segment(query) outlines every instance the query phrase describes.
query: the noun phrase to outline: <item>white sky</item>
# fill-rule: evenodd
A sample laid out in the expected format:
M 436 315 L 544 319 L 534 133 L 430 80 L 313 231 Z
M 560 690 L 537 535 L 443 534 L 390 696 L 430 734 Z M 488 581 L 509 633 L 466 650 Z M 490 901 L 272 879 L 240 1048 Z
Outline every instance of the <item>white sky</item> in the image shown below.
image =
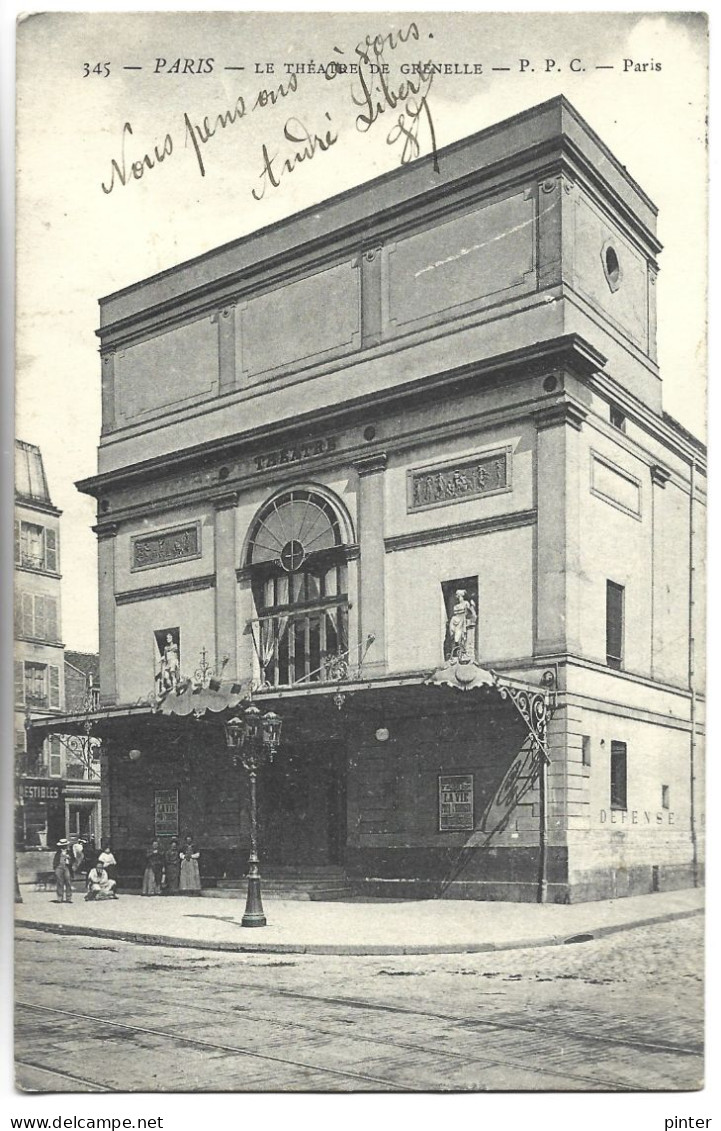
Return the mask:
M 99 361 L 97 351 L 98 297 L 270 223 L 398 166 L 399 155 L 381 122 L 366 135 L 356 132 L 348 78 L 329 83 L 321 76 L 300 76 L 297 92 L 277 106 L 250 113 L 204 146 L 205 178 L 184 141 L 183 114 L 198 122 L 232 107 L 240 93 L 251 105 L 260 87 L 281 81 L 283 61 L 336 58 L 335 45 L 350 58 L 359 39 L 410 23 L 411 14 L 180 13 L 42 14 L 22 23 L 18 48 L 18 115 L 17 436 L 41 446 L 54 503 L 63 509 L 63 634 L 68 647 L 90 650 L 97 648 L 94 503 L 75 490 L 74 480 L 95 473 L 100 423 Z M 706 113 L 706 43 L 704 22 L 688 13 L 438 14 L 423 11 L 416 16 L 422 42 L 403 58 L 483 63 L 483 76 L 435 78 L 429 98 L 439 148 L 559 93 L 564 93 L 658 206 L 662 255 L 658 290 L 659 346 L 665 408 L 696 434 L 705 435 Z M 250 193 L 259 183 L 262 144 L 282 150 L 282 128 L 291 115 L 319 133 L 330 125 L 340 134 L 336 146 L 301 167 L 258 203 Z M 134 133 L 125 148 L 129 162 L 173 137 L 173 155 L 138 180 L 104 194 L 126 121 Z M 155 58 L 214 58 L 212 75 L 153 74 Z M 623 73 L 623 59 L 661 63 L 661 71 Z M 111 77 L 83 76 L 83 63 L 110 62 Z M 277 74 L 267 79 L 253 73 L 255 62 L 274 60 Z M 519 58 L 529 58 L 535 72 L 518 73 Z M 575 56 L 587 70 L 571 74 L 568 61 Z M 557 70 L 544 74 L 544 59 L 555 58 Z M 511 72 L 490 72 L 494 66 L 511 66 Z M 121 70 L 123 65 L 142 65 L 143 71 Z

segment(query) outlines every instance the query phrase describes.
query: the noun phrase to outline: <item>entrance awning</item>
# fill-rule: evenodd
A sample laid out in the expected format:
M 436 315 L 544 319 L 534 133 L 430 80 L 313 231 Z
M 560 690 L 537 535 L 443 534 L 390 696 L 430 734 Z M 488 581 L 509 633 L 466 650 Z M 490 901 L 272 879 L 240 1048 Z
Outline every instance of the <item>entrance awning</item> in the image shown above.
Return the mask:
M 211 680 L 207 686 L 190 684 L 167 692 L 159 701 L 156 707 L 156 713 L 167 715 L 202 717 L 207 711 L 218 713 L 234 708 L 243 701 L 247 701 L 251 695 L 251 681 L 239 682 L 216 680 Z

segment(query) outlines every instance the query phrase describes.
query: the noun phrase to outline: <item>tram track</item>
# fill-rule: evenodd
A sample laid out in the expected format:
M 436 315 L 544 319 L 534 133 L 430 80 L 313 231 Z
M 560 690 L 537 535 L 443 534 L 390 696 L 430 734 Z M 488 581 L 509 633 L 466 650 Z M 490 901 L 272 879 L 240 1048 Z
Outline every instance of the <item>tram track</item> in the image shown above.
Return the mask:
M 439 1021 L 468 1028 L 477 1025 L 492 1031 L 502 1031 L 561 1040 L 569 1061 L 574 1054 L 572 1043 L 582 1046 L 581 1054 L 587 1054 L 589 1046 L 604 1044 L 644 1052 L 696 1056 L 697 1050 L 661 1043 L 647 1043 L 593 1034 L 568 1032 L 556 1033 L 541 1025 L 513 1024 L 502 1020 L 445 1014 L 338 997 L 332 998 L 275 989 L 276 996 L 315 1003 L 322 1002 L 337 1008 L 378 1011 Z M 260 1052 L 238 1045 L 191 1036 L 155 1026 L 140 1026 L 75 1010 L 60 1009 L 19 1000 L 16 1007 L 43 1015 L 65 1018 L 70 1022 L 83 1024 L 90 1022 L 139 1036 L 152 1036 L 205 1050 L 230 1053 L 243 1057 L 291 1066 L 322 1076 L 368 1084 L 384 1090 L 402 1091 L 427 1090 L 399 1083 L 381 1075 L 323 1066 L 309 1061 L 267 1052 Z M 245 1006 L 242 1013 L 244 1019 L 284 1030 L 333 1039 L 344 1038 L 362 1044 L 430 1057 L 450 1063 L 482 1066 L 487 1069 L 508 1068 L 529 1071 L 538 1071 L 534 1064 L 509 1053 L 501 1057 L 492 1053 L 481 1055 L 404 1040 L 370 1036 L 355 1032 L 339 1033 L 336 1028 L 275 1016 Z M 600 1074 L 596 1075 L 577 1071 L 562 1062 L 557 1067 L 545 1066 L 546 1073 L 586 1088 L 590 1085 L 600 1090 L 635 1091 L 635 1087 Z M 194 1003 L 194 1011 L 218 1017 L 228 1016 L 234 1011 Z M 258 991 L 259 987 L 242 984 L 236 988 Z
M 89 1022 L 128 1032 L 169 1039 L 174 1045 L 180 1044 L 198 1047 L 212 1051 L 233 1053 L 239 1056 L 301 1068 L 322 1076 L 339 1077 L 379 1085 L 383 1090 L 402 1091 L 422 1091 L 423 1089 L 398 1084 L 387 1079 L 349 1070 L 318 1066 L 301 1060 L 280 1056 L 267 1052 L 259 1052 L 234 1045 L 210 1041 L 180 1033 L 149 1026 L 139 1026 L 95 1016 L 77 1011 L 64 1010 L 17 1000 L 15 1009 L 25 1009 L 38 1013 L 66 1018 L 74 1023 Z M 96 1081 L 86 1081 L 92 1085 Z M 116 1089 L 123 1092 L 128 1089 Z

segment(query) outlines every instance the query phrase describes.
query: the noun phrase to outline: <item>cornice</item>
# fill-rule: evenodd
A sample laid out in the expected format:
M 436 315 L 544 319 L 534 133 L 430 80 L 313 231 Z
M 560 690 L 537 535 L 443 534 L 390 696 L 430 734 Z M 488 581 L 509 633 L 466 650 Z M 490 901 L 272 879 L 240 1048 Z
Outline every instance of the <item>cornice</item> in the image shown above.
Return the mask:
M 91 527 L 92 531 L 96 533 L 98 542 L 108 540 L 116 536 L 119 528 L 119 523 L 115 522 L 104 522 Z
M 115 601 L 117 605 L 123 605 L 148 600 L 176 595 L 187 592 L 191 592 L 208 589 L 215 587 L 215 574 L 201 576 L 182 579 L 175 581 L 115 593 Z
M 665 467 L 659 464 L 651 464 L 650 469 L 651 479 L 653 483 L 661 488 L 665 488 L 666 484 L 671 477 L 671 472 Z
M 530 509 L 497 516 L 484 518 L 392 536 L 384 539 L 385 551 L 389 553 L 411 549 L 427 545 L 447 542 L 483 534 L 525 526 L 534 525 L 537 519 L 536 509 Z
M 26 508 L 32 511 L 56 517 L 60 517 L 63 512 L 51 504 L 43 503 L 39 501 L 26 498 L 16 494 L 14 502 L 16 508 Z
M 383 452 L 378 452 L 359 459 L 353 460 L 353 465 L 358 474 L 362 478 L 374 474 L 380 473 L 385 471 L 387 464 L 387 453 Z
M 538 410 L 533 415 L 538 431 L 561 425 L 567 425 L 580 432 L 588 414 L 587 410 L 573 401 L 566 399 Z
M 233 509 L 237 506 L 240 494 L 238 490 L 233 490 L 221 495 L 212 496 L 210 500 L 216 512 L 224 510 Z

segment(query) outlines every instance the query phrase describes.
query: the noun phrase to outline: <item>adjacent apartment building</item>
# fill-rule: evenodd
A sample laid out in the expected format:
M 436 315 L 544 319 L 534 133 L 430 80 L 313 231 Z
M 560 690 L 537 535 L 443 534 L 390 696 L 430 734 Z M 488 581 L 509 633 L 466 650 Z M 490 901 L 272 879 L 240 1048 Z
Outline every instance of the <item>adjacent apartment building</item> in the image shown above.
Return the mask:
M 66 735 L 52 726 L 42 743 L 28 746 L 28 727 L 32 720 L 51 723 L 61 719 L 67 709 L 86 712 L 98 703 L 86 700 L 87 675 L 68 661 L 77 654 L 66 653 L 62 637 L 60 555 L 60 510 L 52 504 L 40 449 L 35 445 L 15 440 L 14 607 L 14 716 L 16 799 L 15 844 L 21 848 L 49 848 L 62 836 L 93 837 L 100 828 L 100 796 L 98 739 Z
M 103 423 L 97 474 L 78 486 L 97 499 L 101 702 L 94 725 L 105 741 L 103 822 L 117 852 L 137 852 L 155 835 L 191 834 L 202 850 L 207 881 L 241 874 L 248 844 L 247 783 L 226 750 L 222 725 L 246 696 L 283 717 L 281 753 L 260 776 L 261 863 L 265 869 L 334 869 L 355 890 L 377 895 L 568 901 L 613 897 L 699 883 L 702 873 L 705 448 L 664 412 L 656 348 L 657 208 L 569 102 L 558 97 L 439 151 L 438 169 L 426 158 L 100 300 Z M 46 719 L 32 730 L 36 743 L 57 725 Z

